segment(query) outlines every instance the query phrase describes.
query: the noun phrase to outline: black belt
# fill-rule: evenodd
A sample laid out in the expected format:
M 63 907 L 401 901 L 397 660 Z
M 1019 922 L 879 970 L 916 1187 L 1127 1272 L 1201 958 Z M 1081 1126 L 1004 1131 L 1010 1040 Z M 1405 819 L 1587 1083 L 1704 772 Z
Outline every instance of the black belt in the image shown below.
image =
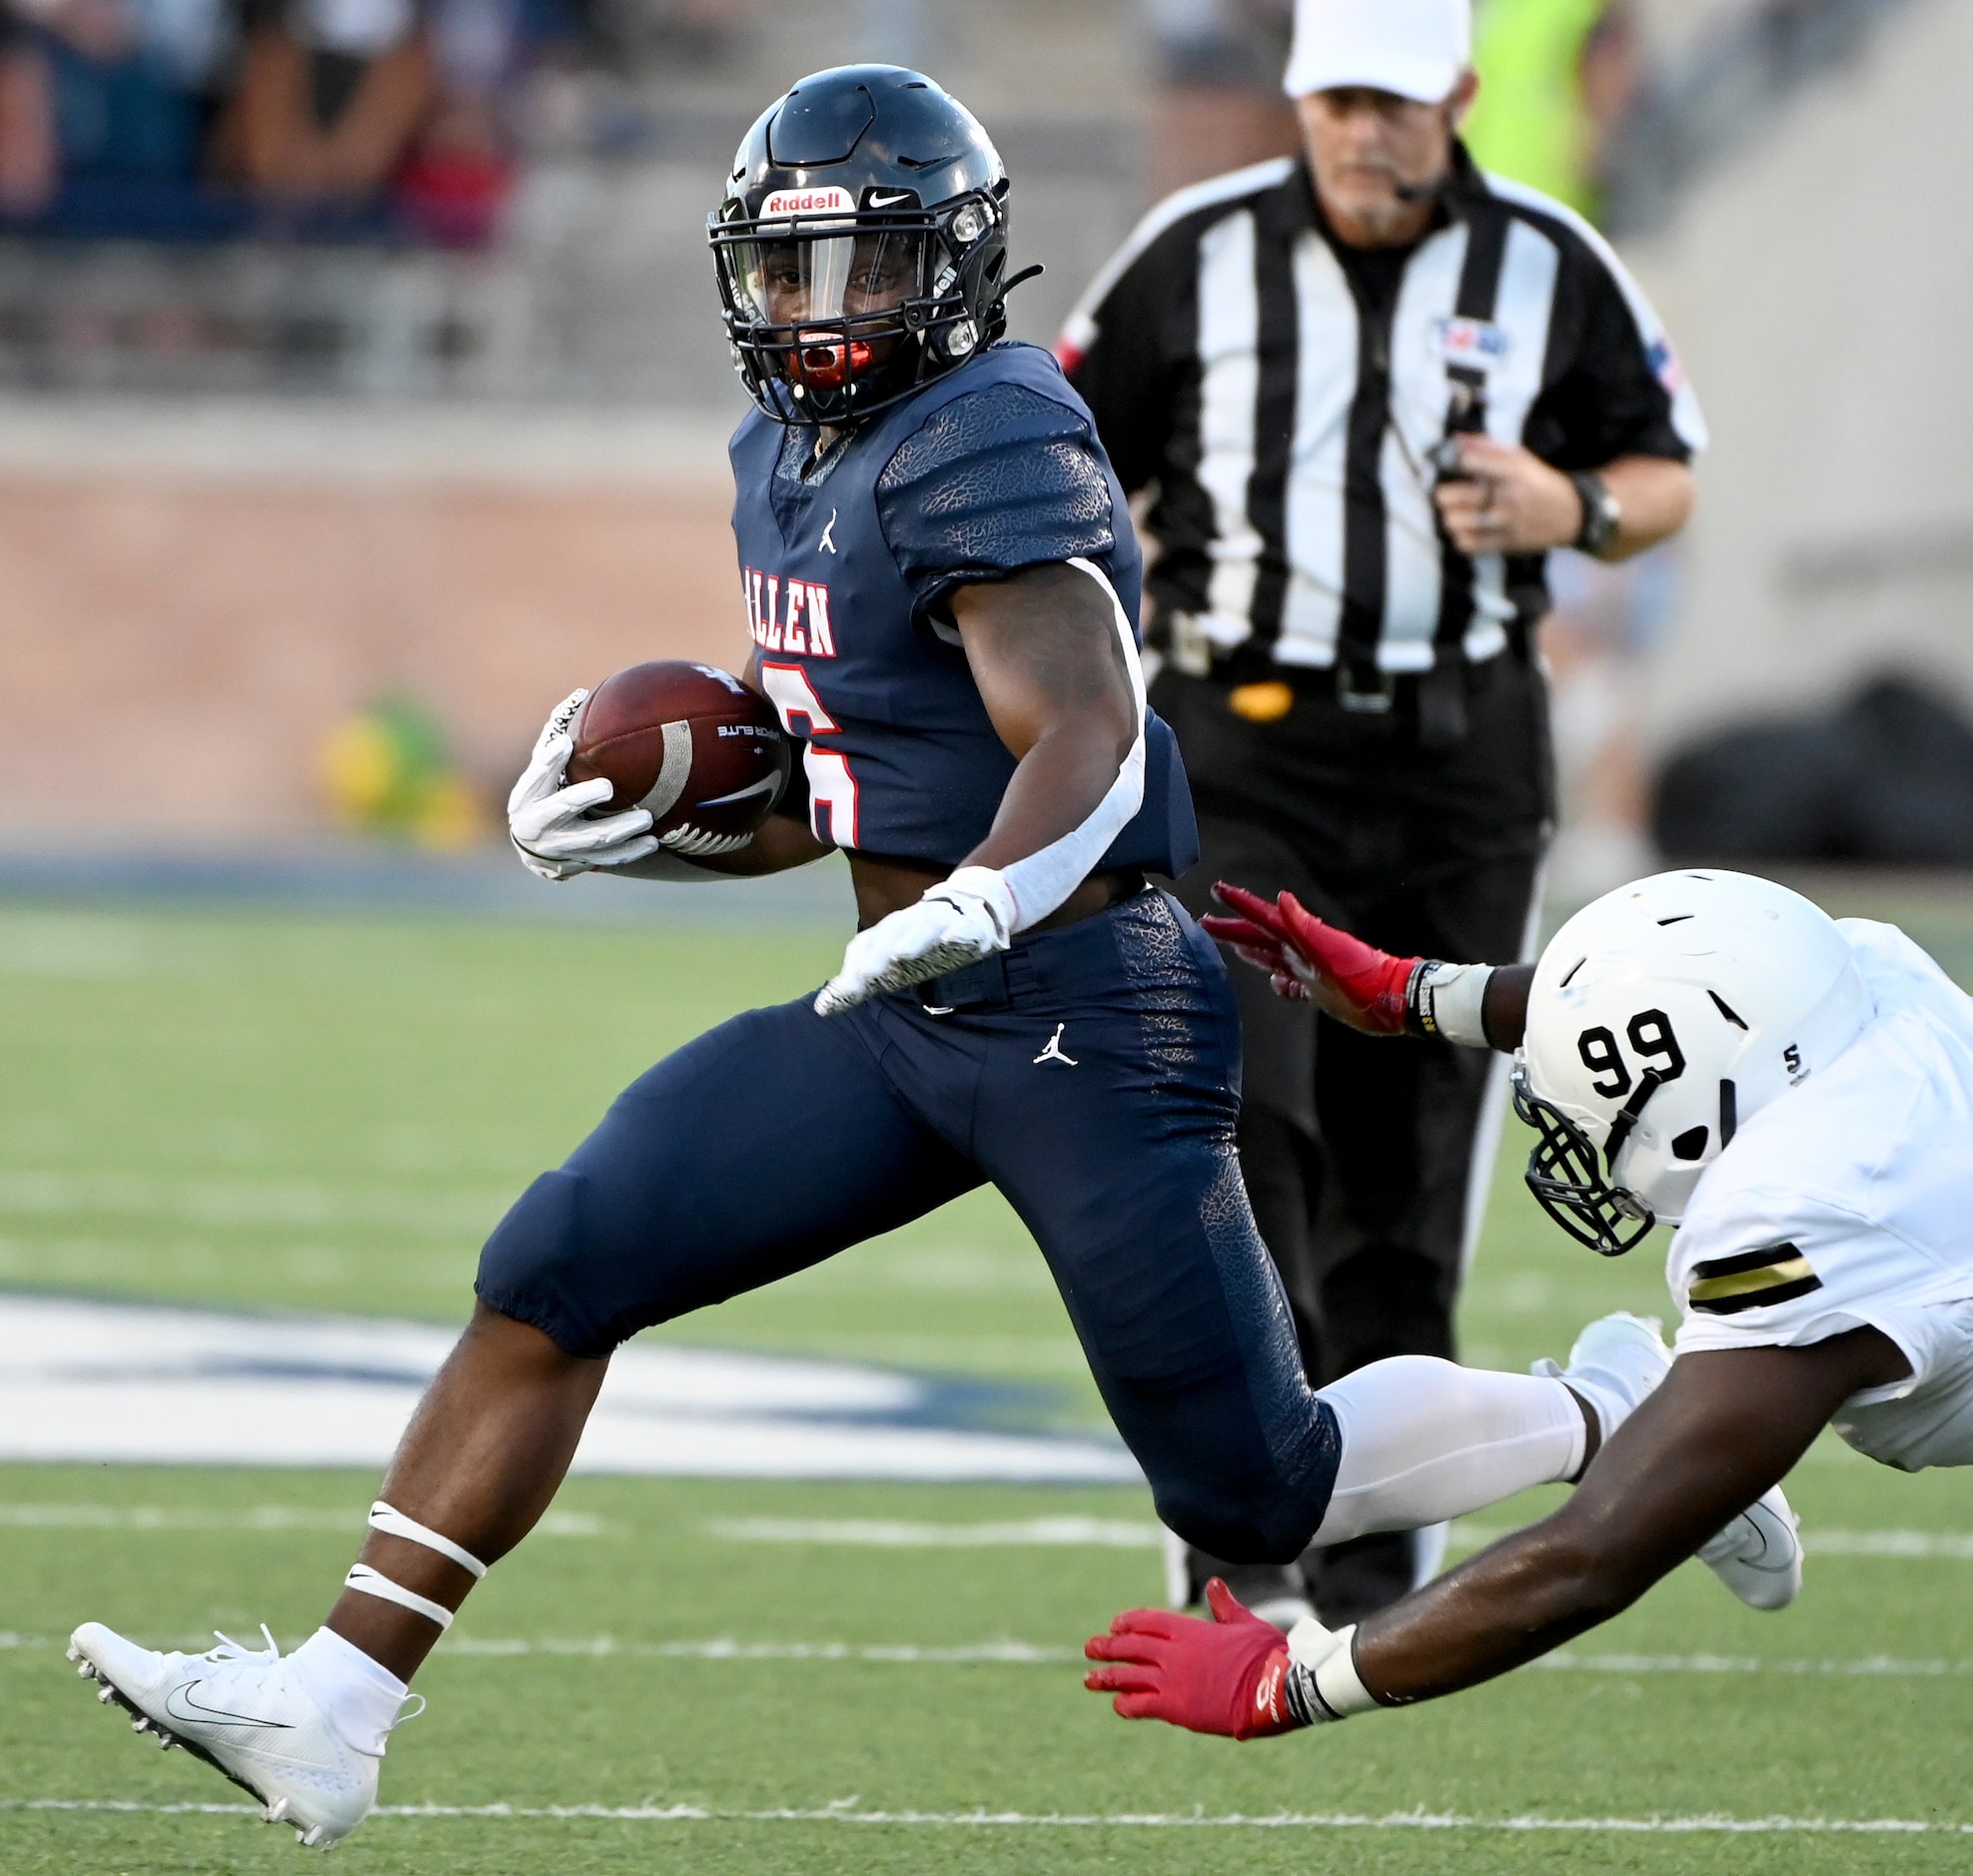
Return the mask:
M 1068 925 L 1035 929 L 1015 938 L 1010 948 L 910 988 L 909 993 L 929 1010 L 944 1013 L 1004 1009 L 1075 980 L 1075 974 L 1091 957 L 1114 956 L 1114 939 L 1105 935 L 1103 921 L 1150 890 L 1141 873 L 1121 868 L 1110 874 L 1119 889 L 1110 902 Z
M 1383 723 L 1396 732 L 1401 725 L 1414 731 L 1421 747 L 1454 747 L 1468 734 L 1468 697 L 1487 690 L 1501 672 L 1503 660 L 1517 654 L 1512 644 L 1489 658 L 1473 663 L 1460 656 L 1422 671 L 1394 672 L 1340 658 L 1330 667 L 1291 667 L 1270 663 L 1265 676 L 1236 664 L 1222 676 L 1236 678 L 1226 693 L 1234 713 L 1256 721 L 1270 721 L 1291 706 L 1270 698 L 1265 713 L 1243 707 L 1242 692 L 1261 692 L 1278 685 L 1305 695 L 1318 704 L 1331 704 L 1368 725 Z
M 1019 993 L 1032 988 L 1026 970 L 1014 968 L 1027 964 L 1024 954 L 1001 952 L 913 987 L 925 1008 L 945 1012 L 1006 1009 L 1012 1006 Z

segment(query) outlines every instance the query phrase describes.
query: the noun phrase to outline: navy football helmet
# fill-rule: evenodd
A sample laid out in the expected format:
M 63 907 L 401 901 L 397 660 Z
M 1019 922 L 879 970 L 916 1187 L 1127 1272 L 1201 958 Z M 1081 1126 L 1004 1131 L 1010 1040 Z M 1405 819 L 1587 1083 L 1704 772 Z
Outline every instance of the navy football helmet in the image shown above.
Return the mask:
M 758 119 L 737 151 L 724 202 L 709 218 L 709 235 L 735 367 L 758 408 L 775 421 L 846 426 L 861 421 L 971 357 L 1003 332 L 1009 182 L 986 131 L 962 105 L 924 76 L 901 67 L 867 65 L 836 68 L 803 79 Z

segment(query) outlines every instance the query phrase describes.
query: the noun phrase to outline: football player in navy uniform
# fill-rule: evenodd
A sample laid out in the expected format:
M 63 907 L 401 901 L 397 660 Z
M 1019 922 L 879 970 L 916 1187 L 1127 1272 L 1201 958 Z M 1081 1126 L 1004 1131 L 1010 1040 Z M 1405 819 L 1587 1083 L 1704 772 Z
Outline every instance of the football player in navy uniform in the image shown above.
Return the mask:
M 992 143 L 962 106 L 914 72 L 864 66 L 817 74 L 770 107 L 742 143 L 710 235 L 728 335 L 755 408 L 733 438 L 734 526 L 755 647 L 751 677 L 805 747 L 804 790 L 743 844 L 687 830 L 657 838 L 643 809 L 587 818 L 611 784 L 563 780 L 576 694 L 552 715 L 509 802 L 513 844 L 535 872 L 695 878 L 778 871 L 840 848 L 849 854 L 860 928 L 821 993 L 738 1017 L 664 1060 L 630 1087 L 570 1158 L 525 1191 L 484 1248 L 475 1316 L 403 1436 L 361 1552 L 325 1625 L 290 1657 L 225 1644 L 204 1657 L 152 1652 L 91 1622 L 72 1650 L 104 1695 L 246 1785 L 313 1844 L 333 1843 L 367 1815 L 407 1684 L 479 1576 L 524 1537 L 557 1491 L 615 1346 L 642 1329 L 776 1280 L 991 1182 L 1009 1199 L 1046 1256 L 1103 1397 L 1171 1528 L 1220 1557 L 1279 1561 L 1363 1529 L 1401 1458 L 1408 1389 L 1371 1369 L 1312 1394 L 1280 1284 L 1253 1225 L 1235 1154 L 1238 1018 L 1216 948 L 1145 874 L 1177 875 L 1194 859 L 1192 810 L 1172 734 L 1146 706 L 1136 630 L 1141 562 L 1125 500 L 1083 406 L 1045 350 L 1002 342 L 1010 186 Z M 1580 1465 L 1589 1409 L 1559 1381 L 1495 1375 L 1464 1381 L 1458 1510 Z

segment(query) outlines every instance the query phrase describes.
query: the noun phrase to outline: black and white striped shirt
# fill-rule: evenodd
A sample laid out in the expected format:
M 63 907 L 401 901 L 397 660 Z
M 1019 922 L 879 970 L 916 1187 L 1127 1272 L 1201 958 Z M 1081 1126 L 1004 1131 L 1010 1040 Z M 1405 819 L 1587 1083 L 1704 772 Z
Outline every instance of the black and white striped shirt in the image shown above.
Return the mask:
M 1592 469 L 1628 454 L 1686 460 L 1705 443 L 1702 417 L 1655 314 L 1606 243 L 1574 213 L 1544 196 L 1480 172 L 1460 147 L 1437 225 L 1411 250 L 1354 251 L 1329 232 L 1304 163 L 1283 157 L 1179 192 L 1148 216 L 1072 313 L 1058 349 L 1127 489 L 1156 488 L 1148 522 L 1162 552 L 1148 583 L 1159 608 L 1154 640 L 1179 669 L 1345 666 L 1368 683 L 1498 653 L 1545 608 L 1544 556 L 1461 555 L 1442 531 L 1432 502 L 1433 451 L 1454 430 L 1481 430 L 1566 469 Z

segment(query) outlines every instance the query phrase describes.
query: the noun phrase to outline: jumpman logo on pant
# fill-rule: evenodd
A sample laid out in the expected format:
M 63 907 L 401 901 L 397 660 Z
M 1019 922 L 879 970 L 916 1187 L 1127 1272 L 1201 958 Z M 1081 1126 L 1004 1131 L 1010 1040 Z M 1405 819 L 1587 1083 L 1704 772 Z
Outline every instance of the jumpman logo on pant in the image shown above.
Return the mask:
M 1073 1068 L 1079 1065 L 1077 1060 L 1066 1055 L 1060 1046 L 1066 1023 L 1058 1023 L 1055 1032 L 1040 1054 L 1033 1058 L 1035 1065 L 1054 1060 Z

